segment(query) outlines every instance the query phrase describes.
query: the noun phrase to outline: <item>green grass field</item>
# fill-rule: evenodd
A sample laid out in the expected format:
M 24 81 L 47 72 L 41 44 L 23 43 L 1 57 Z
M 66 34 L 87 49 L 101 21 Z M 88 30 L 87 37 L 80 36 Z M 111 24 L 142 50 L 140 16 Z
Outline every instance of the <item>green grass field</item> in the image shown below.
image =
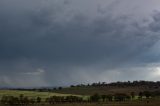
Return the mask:
M 57 93 L 47 92 L 41 92 L 29 91 L 25 91 L 11 90 L 0 90 L 0 98 L 5 95 L 8 96 L 16 96 L 17 98 L 20 94 L 24 94 L 23 95 L 28 97 L 31 98 L 42 97 L 40 98 L 44 99 L 51 96 L 71 96 L 69 95 L 76 96 L 82 96 L 80 95 L 66 94 Z M 86 97 L 85 95 L 84 97 Z

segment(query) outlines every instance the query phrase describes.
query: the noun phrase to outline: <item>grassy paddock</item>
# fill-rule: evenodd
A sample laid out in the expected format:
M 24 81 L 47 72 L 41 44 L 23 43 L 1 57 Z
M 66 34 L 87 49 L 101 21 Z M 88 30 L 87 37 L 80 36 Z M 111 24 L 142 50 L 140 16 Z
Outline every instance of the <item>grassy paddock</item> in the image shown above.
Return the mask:
M 71 96 L 69 95 L 76 96 L 82 96 L 80 95 L 65 94 L 56 93 L 48 92 L 41 92 L 29 91 L 25 91 L 11 90 L 0 90 L 0 100 L 3 95 L 10 96 L 20 97 L 19 96 L 20 94 L 24 94 L 23 95 L 28 97 L 31 98 L 42 97 L 40 98 L 44 99 L 51 96 Z

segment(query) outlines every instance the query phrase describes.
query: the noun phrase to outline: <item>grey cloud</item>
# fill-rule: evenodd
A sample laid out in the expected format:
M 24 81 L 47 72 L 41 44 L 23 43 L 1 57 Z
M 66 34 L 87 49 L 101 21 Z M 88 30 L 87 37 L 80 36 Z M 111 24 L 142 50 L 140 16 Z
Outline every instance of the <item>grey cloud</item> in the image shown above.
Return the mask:
M 106 2 L 107 6 L 113 5 L 110 7 L 101 8 L 101 4 L 106 1 L 97 2 L 97 1 L 92 2 L 93 6 L 88 7 L 90 1 L 87 1 L 85 7 L 77 6 L 78 3 L 83 5 L 83 2 L 70 0 L 68 1 L 51 1 L 49 0 L 45 2 L 42 0 L 39 2 L 36 0 L 34 2 L 28 1 L 22 2 L 24 1 L 15 0 L 15 3 L 9 4 L 8 0 L 0 2 L 0 41 L 0 61 L 1 65 L 0 72 L 3 75 L 0 78 L 0 83 L 4 84 L 5 83 L 9 84 L 11 80 L 15 81 L 15 86 L 25 86 L 21 84 L 24 81 L 28 82 L 27 86 L 32 86 L 38 82 L 42 82 L 36 86 L 45 85 L 66 85 L 72 83 L 85 82 L 92 82 L 98 80 L 114 81 L 115 80 L 123 80 L 124 76 L 128 79 L 127 75 L 131 72 L 136 72 L 134 71 L 129 71 L 125 72 L 123 69 L 127 70 L 138 69 L 142 72 L 146 69 L 146 65 L 153 63 L 155 60 L 152 56 L 154 55 L 152 47 L 157 48 L 155 45 L 159 40 L 158 30 L 159 28 L 158 24 L 159 20 L 159 12 L 158 12 L 152 16 L 152 22 L 145 22 L 140 20 L 138 21 L 134 19 L 136 17 L 125 14 L 126 15 L 113 15 L 117 12 L 111 12 L 116 10 L 116 6 L 123 2 L 112 1 Z M 21 77 L 25 77 L 26 80 L 18 81 Z M 45 73 L 36 70 L 39 69 L 44 69 Z M 106 10 L 106 8 L 110 8 L 113 6 L 113 10 Z M 33 80 L 34 84 L 30 84 L 31 80 Z M 34 75 L 38 76 L 35 78 L 32 76 Z M 112 78 L 107 75 L 113 75 Z M 117 79 L 113 77 L 118 75 Z M 142 71 L 141 67 L 145 67 Z M 21 2 L 21 5 L 17 4 Z

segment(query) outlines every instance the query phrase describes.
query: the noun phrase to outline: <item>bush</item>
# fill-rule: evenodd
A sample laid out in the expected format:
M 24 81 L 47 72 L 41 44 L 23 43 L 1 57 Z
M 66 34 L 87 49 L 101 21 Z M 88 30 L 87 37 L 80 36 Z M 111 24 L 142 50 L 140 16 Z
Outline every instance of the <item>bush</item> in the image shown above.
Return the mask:
M 90 98 L 91 101 L 94 102 L 98 102 L 100 99 L 101 98 L 99 94 L 95 93 L 97 94 L 92 95 Z

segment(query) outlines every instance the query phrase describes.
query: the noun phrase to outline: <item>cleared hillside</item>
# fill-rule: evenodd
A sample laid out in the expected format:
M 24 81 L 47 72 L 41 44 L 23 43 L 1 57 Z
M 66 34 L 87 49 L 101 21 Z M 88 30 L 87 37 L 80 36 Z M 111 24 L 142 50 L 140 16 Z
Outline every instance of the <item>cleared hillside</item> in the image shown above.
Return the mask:
M 148 91 L 160 91 L 160 88 L 150 88 L 146 86 L 133 86 L 135 87 L 131 86 L 120 87 L 112 86 L 99 86 L 101 87 L 97 86 L 98 87 L 88 86 L 90 87 L 84 86 L 86 87 L 72 87 L 64 88 L 60 90 L 53 90 L 53 92 L 58 93 L 66 94 L 70 94 L 85 95 L 92 95 L 96 93 L 101 94 L 101 95 L 106 94 L 106 95 L 109 94 L 121 93 L 130 94 L 132 92 L 136 92 L 134 93 L 138 95 L 139 92 Z

